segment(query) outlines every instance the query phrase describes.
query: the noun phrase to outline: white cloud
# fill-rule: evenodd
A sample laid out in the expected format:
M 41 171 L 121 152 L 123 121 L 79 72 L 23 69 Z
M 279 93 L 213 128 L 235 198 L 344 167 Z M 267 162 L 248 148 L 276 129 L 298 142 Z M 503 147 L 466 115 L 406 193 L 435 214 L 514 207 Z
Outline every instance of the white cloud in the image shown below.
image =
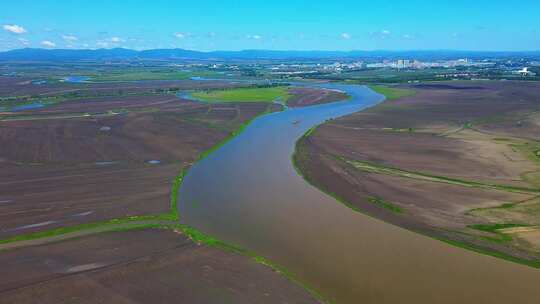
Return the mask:
M 125 39 L 123 39 L 119 37 L 112 37 L 108 40 L 113 43 L 118 43 L 125 42 Z
M 262 36 L 257 34 L 253 35 L 247 35 L 246 37 L 247 39 L 260 40 L 262 39 Z
M 410 40 L 415 39 L 415 36 L 413 35 L 408 34 L 404 34 L 402 37 L 403 39 Z
M 391 31 L 387 30 L 382 30 L 377 32 L 371 33 L 371 35 L 372 37 L 380 39 L 385 39 L 389 38 L 392 34 Z
M 53 42 L 46 40 L 45 40 L 41 42 L 41 45 L 45 47 L 52 48 L 56 47 L 56 44 Z
M 112 37 L 107 39 L 101 40 L 96 41 L 96 46 L 100 48 L 105 48 L 116 47 L 121 43 L 126 42 L 126 39 L 121 38 L 116 36 Z
M 28 39 L 22 38 L 18 38 L 18 41 L 25 46 L 26 46 L 30 45 L 30 41 Z
M 352 36 L 348 33 L 342 33 L 341 36 L 342 38 L 348 40 L 352 38 Z
M 3 29 L 9 32 L 16 34 L 22 34 L 27 33 L 27 30 L 21 26 L 13 24 L 14 25 L 10 25 L 6 24 L 7 25 L 3 25 Z
M 73 35 L 63 35 L 61 36 L 65 41 L 74 42 L 72 41 L 77 41 L 78 39 L 79 38 Z
M 186 33 L 178 32 L 174 34 L 175 37 L 181 39 L 183 39 L 187 37 L 189 35 Z

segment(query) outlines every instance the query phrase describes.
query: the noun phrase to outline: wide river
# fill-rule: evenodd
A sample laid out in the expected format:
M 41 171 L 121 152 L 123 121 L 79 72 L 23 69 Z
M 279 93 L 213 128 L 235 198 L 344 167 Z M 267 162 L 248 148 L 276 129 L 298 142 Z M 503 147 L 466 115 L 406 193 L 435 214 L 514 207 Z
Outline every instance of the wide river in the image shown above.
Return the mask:
M 308 129 L 329 119 L 359 111 L 382 101 L 383 97 L 362 86 L 324 84 L 323 87 L 346 91 L 352 96 L 352 100 L 323 105 L 288 110 L 263 116 L 255 120 L 244 132 L 192 167 L 186 177 L 179 193 L 181 221 L 217 238 L 253 251 L 288 269 L 302 281 L 338 303 L 475 303 L 513 303 L 540 303 L 540 270 L 475 253 L 402 229 L 351 210 L 305 182 L 294 170 L 291 159 L 295 143 Z

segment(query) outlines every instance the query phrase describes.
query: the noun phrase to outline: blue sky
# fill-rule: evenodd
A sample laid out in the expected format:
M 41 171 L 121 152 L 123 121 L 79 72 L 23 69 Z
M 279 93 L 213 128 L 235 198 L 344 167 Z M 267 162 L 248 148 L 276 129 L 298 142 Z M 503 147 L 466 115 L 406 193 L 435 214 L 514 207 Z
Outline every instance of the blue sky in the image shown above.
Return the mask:
M 167 48 L 180 48 L 204 50 L 276 49 L 285 50 L 372 50 L 377 49 L 400 50 L 423 49 L 498 50 L 540 50 L 540 0 L 507 1 L 501 0 L 469 0 L 437 1 L 413 0 L 407 1 L 391 0 L 368 1 L 266 0 L 176 1 L 156 0 L 146 1 L 124 0 L 73 0 L 69 1 L 37 0 L 2 1 L 0 9 L 0 50 L 28 47 L 59 48 L 101 48 L 124 47 L 136 49 Z

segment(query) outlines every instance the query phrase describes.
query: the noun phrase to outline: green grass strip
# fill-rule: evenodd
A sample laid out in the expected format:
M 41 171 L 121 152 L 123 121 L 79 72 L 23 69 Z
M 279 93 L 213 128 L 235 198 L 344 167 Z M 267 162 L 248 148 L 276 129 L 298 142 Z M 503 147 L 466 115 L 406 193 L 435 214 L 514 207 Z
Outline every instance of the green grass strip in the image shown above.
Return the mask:
M 481 224 L 471 225 L 468 227 L 478 230 L 486 232 L 497 233 L 497 230 L 511 228 L 522 227 L 526 227 L 529 225 L 517 224 L 513 224 L 509 223 L 511 224 Z
M 4 244 L 22 241 L 26 241 L 62 235 L 86 230 L 119 226 L 126 224 L 148 224 L 148 222 L 154 222 L 171 221 L 172 219 L 171 214 L 164 214 L 160 215 L 135 216 L 124 218 L 114 219 L 106 221 L 90 223 L 58 228 L 49 230 L 26 234 L 17 235 L 12 237 L 0 240 L 0 244 Z
M 324 303 L 333 303 L 326 299 L 318 292 L 301 281 L 292 273 L 285 268 L 253 252 L 232 244 L 224 242 L 208 235 L 190 226 L 182 224 L 177 224 L 175 225 L 164 225 L 163 228 L 180 230 L 184 234 L 196 243 L 218 248 L 248 257 L 258 263 L 266 266 L 277 272 L 292 282 L 302 287 L 315 298 Z
M 540 269 L 540 260 L 530 260 L 518 258 L 504 253 L 491 250 L 487 249 L 481 247 L 459 241 L 429 236 L 432 238 L 438 240 L 456 247 L 472 251 L 481 254 L 501 259 L 519 264 L 525 265 L 531 267 Z
M 506 185 L 484 183 L 453 178 L 442 176 L 433 175 L 421 172 L 415 172 L 409 171 L 387 166 L 384 166 L 368 162 L 348 159 L 341 156 L 337 156 L 335 157 L 351 165 L 357 169 L 363 171 L 373 173 L 383 174 L 432 182 L 444 183 L 449 184 L 467 187 L 490 189 L 516 193 L 535 194 L 540 193 L 540 189 L 536 189 Z
M 497 235 L 497 238 L 491 237 L 487 237 L 483 236 L 480 238 L 490 241 L 498 243 L 504 243 L 509 242 L 513 240 L 512 236 L 509 235 L 498 230 L 503 229 L 521 227 L 527 227 L 531 225 L 521 224 L 506 223 L 502 224 L 498 223 L 499 224 L 478 224 L 470 225 L 467 227 L 477 230 L 490 233 Z
M 385 96 L 387 100 L 394 100 L 406 97 L 413 96 L 416 94 L 416 91 L 409 89 L 397 88 L 385 86 L 375 85 L 369 85 L 368 87 L 372 90 L 380 94 Z
M 356 212 L 358 212 L 375 219 L 380 220 L 380 218 L 375 217 L 364 210 L 352 204 L 337 194 L 328 190 L 312 181 L 309 176 L 304 173 L 301 163 L 308 157 L 304 147 L 305 141 L 309 135 L 304 134 L 304 136 L 299 139 L 296 144 L 292 159 L 293 166 L 297 173 L 309 184 L 333 198 L 338 202 Z M 531 260 L 519 258 L 500 252 L 485 248 L 480 246 L 436 236 L 419 231 L 408 229 L 408 230 L 448 244 L 457 247 L 481 254 L 498 258 L 512 262 L 540 269 L 540 260 Z M 494 229 L 494 227 L 498 227 L 498 229 L 508 228 L 515 224 L 499 224 L 499 226 L 490 227 L 482 226 L 475 226 L 484 229 Z M 488 238 L 483 238 L 481 239 L 501 243 L 502 239 Z M 345 161 L 344 157 L 336 157 L 337 160 Z
M 197 160 L 197 162 L 202 160 L 219 149 L 231 140 L 245 131 L 246 128 L 256 119 L 264 115 L 268 114 L 272 112 L 271 110 L 272 106 L 273 105 L 269 104 L 264 112 L 260 113 L 247 121 L 246 121 L 239 126 L 236 130 L 230 133 L 228 137 L 227 137 L 219 143 L 215 145 L 209 149 L 205 151 L 200 154 Z
M 292 273 L 285 268 L 253 252 L 219 240 L 203 233 L 195 228 L 182 224 L 164 224 L 164 222 L 173 222 L 178 221 L 180 217 L 178 207 L 178 196 L 179 190 L 186 175 L 188 170 L 187 168 L 183 168 L 173 181 L 170 195 L 171 209 L 169 213 L 160 215 L 136 216 L 125 218 L 115 219 L 103 222 L 92 223 L 60 228 L 34 233 L 15 236 L 4 240 L 0 240 L 1 244 L 38 239 L 56 236 L 93 229 L 102 228 L 108 228 L 98 232 L 100 233 L 109 232 L 118 232 L 152 228 L 179 230 L 195 242 L 233 252 L 251 258 L 256 262 L 266 266 L 279 273 L 293 283 L 300 286 L 316 299 L 323 303 L 334 303 L 325 298 L 318 292 L 300 280 Z M 198 161 L 203 159 L 233 138 L 243 132 L 251 122 L 260 116 L 270 113 L 270 104 L 265 111 L 242 124 L 236 131 L 232 132 L 225 140 L 199 155 Z M 156 221 L 153 223 L 147 223 L 150 221 Z
M 192 93 L 190 96 L 198 100 L 210 103 L 233 102 L 269 102 L 269 103 L 281 100 L 285 102 L 289 99 L 290 95 L 288 86 L 275 86 L 271 87 L 238 88 L 230 89 L 211 90 L 203 91 L 197 91 Z
M 369 196 L 367 198 L 369 202 L 381 208 L 386 209 L 392 212 L 397 214 L 401 214 L 404 213 L 403 209 L 390 202 L 378 197 Z

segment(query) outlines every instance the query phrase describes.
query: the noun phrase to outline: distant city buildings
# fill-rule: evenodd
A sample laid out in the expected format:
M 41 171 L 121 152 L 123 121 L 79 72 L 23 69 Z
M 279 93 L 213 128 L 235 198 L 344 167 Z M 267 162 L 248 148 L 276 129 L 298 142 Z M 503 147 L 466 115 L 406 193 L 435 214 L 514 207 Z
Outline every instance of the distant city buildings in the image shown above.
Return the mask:
M 250 73 L 258 73 L 262 75 L 275 76 L 281 78 L 301 78 L 308 75 L 319 78 L 330 77 L 360 77 L 364 71 L 381 69 L 403 71 L 403 73 L 395 74 L 407 81 L 416 81 L 413 73 L 407 73 L 417 70 L 427 70 L 415 75 L 422 75 L 423 79 L 476 79 L 510 79 L 520 77 L 532 78 L 537 77 L 540 63 L 537 58 L 532 60 L 521 58 L 484 58 L 434 59 L 430 60 L 409 58 L 386 59 L 382 58 L 367 58 L 360 60 L 348 58 L 329 60 L 281 60 L 277 62 L 266 61 L 258 62 L 254 61 L 247 64 L 228 62 L 216 62 L 202 63 L 198 62 L 174 63 L 170 66 L 183 70 L 193 70 L 208 69 L 218 74 L 233 76 L 239 73 L 246 75 Z
M 516 74 L 518 74 L 524 77 L 531 76 L 536 76 L 536 73 L 529 71 L 527 67 L 524 67 L 524 68 L 518 71 L 513 72 Z
M 366 65 L 367 68 L 383 68 L 406 69 L 413 69 L 436 68 L 450 68 L 470 66 L 484 66 L 493 65 L 493 63 L 479 62 L 474 62 L 469 59 L 465 58 L 464 59 L 452 60 L 446 60 L 430 62 L 422 62 L 418 60 L 399 59 L 394 61 L 383 60 L 382 62 L 372 63 Z

